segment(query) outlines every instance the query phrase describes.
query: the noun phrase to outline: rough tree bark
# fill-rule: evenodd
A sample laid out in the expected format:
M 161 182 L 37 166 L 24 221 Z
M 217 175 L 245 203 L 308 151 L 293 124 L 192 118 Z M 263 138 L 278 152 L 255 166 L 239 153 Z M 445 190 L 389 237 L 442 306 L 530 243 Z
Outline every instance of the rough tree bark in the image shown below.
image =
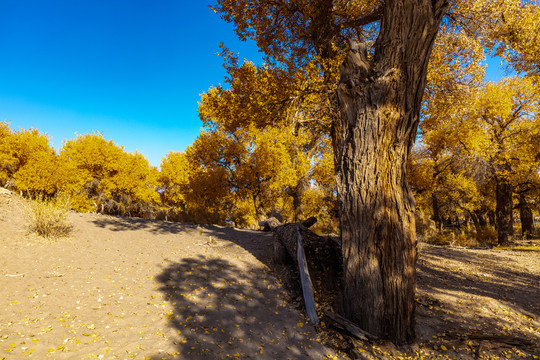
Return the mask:
M 513 190 L 512 185 L 507 181 L 503 179 L 497 179 L 496 186 L 496 217 L 498 237 L 498 245 L 505 245 L 512 242 L 514 234 L 513 225 L 513 202 L 512 198 Z
M 380 32 L 374 47 L 374 56 L 369 60 L 364 45 L 352 43 L 350 52 L 340 69 L 341 77 L 337 95 L 341 116 L 341 122 L 333 127 L 333 140 L 335 150 L 336 176 L 340 214 L 344 276 L 343 310 L 345 316 L 370 333 L 397 343 L 413 342 L 415 336 L 414 329 L 416 270 L 417 255 L 414 216 L 415 202 L 406 181 L 407 160 L 416 135 L 420 108 L 425 85 L 427 68 L 433 43 L 448 4 L 447 0 L 395 0 L 384 2 Z

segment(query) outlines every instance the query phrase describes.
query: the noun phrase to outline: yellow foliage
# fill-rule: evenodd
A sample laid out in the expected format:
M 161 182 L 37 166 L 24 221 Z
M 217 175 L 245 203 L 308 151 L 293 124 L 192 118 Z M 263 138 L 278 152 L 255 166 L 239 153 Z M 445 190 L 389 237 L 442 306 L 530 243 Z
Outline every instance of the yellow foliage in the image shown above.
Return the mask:
M 226 80 L 228 88 L 220 86 L 210 88 L 207 92 L 203 93 L 199 105 L 199 115 L 205 127 L 210 129 L 216 126 L 227 132 L 234 132 L 239 128 L 255 124 L 253 119 L 257 119 L 257 126 L 261 128 L 270 125 L 274 125 L 282 120 L 277 116 L 281 111 L 278 104 L 287 99 L 292 90 L 291 78 L 280 68 L 266 66 L 257 68 L 253 63 L 247 61 L 239 66 L 237 58 L 224 48 L 225 66 L 228 76 Z M 274 106 L 268 104 L 275 104 Z
M 540 159 L 536 156 L 540 151 L 540 119 L 538 115 L 540 97 L 534 83 L 529 78 L 507 78 L 497 83 L 479 84 L 460 91 L 460 101 L 448 102 L 448 107 L 434 110 L 428 105 L 425 120 L 421 125 L 422 131 L 422 140 L 412 154 L 408 177 L 416 192 L 417 204 L 424 211 L 429 213 L 443 215 L 479 212 L 484 214 L 495 207 L 495 183 L 505 180 L 522 193 L 529 191 L 540 182 Z M 486 242 L 483 230 L 479 230 L 478 241 Z M 443 103 L 435 101 L 439 105 Z
M 122 215 L 147 216 L 151 206 L 159 200 L 159 195 L 156 191 L 158 171 L 150 166 L 146 158 L 138 153 L 126 153 L 122 147 L 104 139 L 103 135 L 99 133 L 80 135 L 75 139 L 65 142 L 59 156 L 65 169 L 66 177 L 65 183 L 66 188 L 74 197 L 74 207 L 80 211 L 100 210 Z
M 468 137 L 464 139 L 464 143 L 475 156 L 491 164 L 491 174 L 500 178 L 507 178 L 511 182 L 535 172 L 539 167 L 540 163 L 537 157 L 540 147 L 537 140 L 540 136 L 540 119 L 538 115 L 540 108 L 540 93 L 536 91 L 534 84 L 530 80 L 522 78 L 507 78 L 498 83 L 487 83 L 479 92 L 474 106 L 467 119 L 471 130 Z
M 56 193 L 61 188 L 60 179 L 61 174 L 57 170 L 58 165 L 56 155 L 49 142 L 49 137 L 35 129 L 30 129 L 26 130 L 22 129 L 16 132 L 12 132 L 7 123 L 0 123 L 0 183 L 4 186 L 9 186 L 13 188 L 17 191 L 22 191 L 28 195 L 35 196 L 38 194 L 50 196 Z
M 292 90 L 300 86 L 317 87 L 312 81 L 320 81 L 321 74 L 314 66 L 292 74 L 285 72 L 282 68 L 266 65 L 258 68 L 248 61 L 238 67 L 238 59 L 224 48 L 229 88 L 215 87 L 202 95 L 199 105 L 199 114 L 206 128 L 186 151 L 185 157 L 191 166 L 186 177 L 178 179 L 178 183 L 189 184 L 181 194 L 187 213 L 197 213 L 199 218 L 217 217 L 226 222 L 245 223 L 249 218 L 252 223 L 272 212 L 281 197 L 300 197 L 314 171 L 315 158 L 329 151 L 328 139 L 323 136 L 321 129 L 329 123 L 319 108 L 325 103 L 316 93 L 304 96 Z M 301 130 L 296 124 L 304 124 L 312 121 L 308 112 L 304 111 L 302 107 L 310 107 L 320 114 L 318 130 L 313 131 Z M 165 167 L 162 171 L 162 184 L 174 176 L 164 174 L 170 170 Z M 213 216 L 202 215 L 201 202 Z M 328 177 L 323 166 L 319 166 L 318 175 Z M 177 172 L 186 167 L 179 164 Z M 290 121 L 291 116 L 296 123 L 291 126 Z M 325 178 L 326 183 L 332 182 Z
M 335 192 L 336 187 L 335 182 L 334 159 L 330 144 L 329 143 L 329 139 L 326 139 L 326 143 L 322 150 L 318 155 L 315 160 L 312 171 L 312 177 L 318 187 L 325 190 L 326 193 L 331 193 Z
M 60 180 L 61 175 L 58 170 L 59 166 L 57 156 L 52 152 L 36 152 L 33 155 L 24 166 L 20 168 L 14 176 L 15 184 L 15 188 L 28 194 L 32 194 L 37 193 L 50 196 L 56 193 L 61 185 Z
M 180 152 L 169 152 L 163 160 L 162 158 L 158 180 L 162 201 L 168 205 L 173 205 L 178 207 L 183 206 L 188 189 L 189 183 L 189 178 L 191 171 L 191 167 L 185 154 Z
M 112 179 L 113 175 L 118 172 L 123 149 L 115 145 L 112 140 L 110 141 L 105 140 L 102 134 L 98 133 L 92 134 L 78 135 L 76 139 L 70 140 L 64 143 L 60 153 L 61 162 L 70 167 L 70 185 L 77 191 L 82 191 L 83 187 L 88 185 L 92 180 L 96 179 L 99 183 L 99 192 L 104 194 L 105 197 L 110 197 L 113 188 Z

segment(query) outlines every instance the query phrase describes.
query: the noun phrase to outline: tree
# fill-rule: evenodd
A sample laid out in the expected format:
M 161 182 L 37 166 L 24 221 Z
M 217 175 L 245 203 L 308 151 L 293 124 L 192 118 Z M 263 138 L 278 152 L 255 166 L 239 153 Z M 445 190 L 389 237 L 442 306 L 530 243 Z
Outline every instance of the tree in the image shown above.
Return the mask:
M 540 150 L 537 140 L 540 135 L 540 124 L 538 116 L 540 97 L 533 84 L 530 80 L 523 78 L 509 78 L 497 83 L 487 83 L 481 90 L 476 99 L 475 107 L 472 109 L 469 120 L 470 126 L 475 135 L 464 140 L 464 145 L 469 144 L 468 148 L 476 150 L 476 157 L 484 161 L 491 177 L 494 181 L 496 194 L 496 215 L 499 244 L 503 245 L 513 240 L 513 196 L 515 188 L 522 187 L 540 168 L 539 156 Z M 469 142 L 475 136 L 478 140 L 475 147 Z
M 49 197 L 53 196 L 62 189 L 62 171 L 59 170 L 60 166 L 57 156 L 52 148 L 50 151 L 42 151 L 33 153 L 31 157 L 26 164 L 17 171 L 14 176 L 15 188 L 30 197 L 43 196 Z
M 157 169 L 151 166 L 146 158 L 138 152 L 132 153 L 123 152 L 119 166 L 119 170 L 113 180 L 115 189 L 112 192 L 112 198 L 117 202 L 123 204 L 123 214 L 145 218 L 153 217 L 154 206 L 159 200 L 159 196 L 156 190 L 158 173 Z
M 345 56 L 343 39 L 371 41 L 373 27 L 363 27 L 378 21 L 379 30 L 369 56 L 366 44 L 353 44 L 340 69 L 340 80 L 337 92 L 337 106 L 340 116 L 333 124 L 332 134 L 336 171 L 336 179 L 340 214 L 345 281 L 343 304 L 345 315 L 373 334 L 400 342 L 411 341 L 414 337 L 414 306 L 416 250 L 414 224 L 414 201 L 405 180 L 407 157 L 414 141 L 431 49 L 448 3 L 443 1 L 348 2 L 322 0 L 307 3 L 296 1 L 218 2 L 225 19 L 234 21 L 239 35 L 253 37 L 266 54 L 286 63 L 307 64 L 315 58 L 318 62 L 322 78 L 327 79 L 326 86 L 331 89 L 337 79 L 332 77 L 341 61 L 340 53 Z
M 430 52 L 447 4 L 443 1 L 399 1 L 385 3 L 379 36 L 374 45 L 373 58 L 369 60 L 365 47 L 354 46 L 342 68 L 338 94 L 341 116 L 336 176 L 340 207 L 345 279 L 344 299 L 346 315 L 370 332 L 402 343 L 414 339 L 414 310 L 416 243 L 414 219 L 415 203 L 406 181 L 407 160 L 416 135 Z M 369 293 L 358 302 L 358 293 Z
M 7 170 L 8 164 L 11 157 L 8 151 L 11 137 L 12 137 L 12 133 L 8 123 L 4 122 L 0 122 L 0 184 L 5 187 L 9 178 L 9 174 Z
M 0 123 L 0 184 L 11 187 L 18 191 L 22 191 L 27 195 L 32 197 L 40 195 L 43 196 L 53 196 L 57 191 L 61 189 L 61 171 L 58 171 L 58 161 L 56 153 L 50 144 L 48 136 L 35 129 L 21 129 L 15 132 L 11 131 L 7 123 Z
M 536 1 L 520 1 L 512 0 L 506 2 L 499 16 L 492 18 L 493 26 L 484 27 L 479 29 L 478 33 L 482 34 L 487 45 L 495 54 L 503 57 L 511 67 L 520 74 L 526 75 L 535 78 L 536 86 L 540 85 L 540 38 L 538 34 L 540 31 L 540 19 L 538 15 L 540 12 L 540 4 Z
M 252 37 L 267 56 L 266 61 L 306 72 L 311 68 L 317 69 L 321 81 L 317 92 L 326 94 L 333 108 L 332 135 L 341 225 L 344 266 L 344 311 L 346 316 L 377 336 L 389 338 L 397 342 L 411 341 L 414 337 L 414 299 L 416 254 L 414 224 L 414 200 L 406 182 L 406 162 L 415 137 L 431 51 L 444 15 L 448 12 L 447 22 L 472 31 L 479 22 L 493 28 L 506 2 L 491 2 L 485 7 L 483 1 L 411 0 L 389 1 L 342 1 L 322 0 L 306 2 L 295 0 L 267 0 L 247 1 L 219 0 L 214 9 L 227 21 L 233 22 L 240 39 Z M 478 21 L 484 13 L 489 13 L 492 23 Z M 353 40 L 361 44 L 352 43 L 348 52 L 346 40 Z
M 431 215 L 436 231 L 442 231 L 443 218 L 463 211 L 473 218 L 478 235 L 482 233 L 485 225 L 482 221 L 483 217 L 479 212 L 485 212 L 485 205 L 480 195 L 481 181 L 464 166 L 463 152 L 461 148 L 461 139 L 467 136 L 467 127 L 463 125 L 463 119 L 466 115 L 466 109 L 472 106 L 474 101 L 474 91 L 483 83 L 485 54 L 481 39 L 460 28 L 451 23 L 447 23 L 441 29 L 433 49 L 428 70 L 426 91 L 423 102 L 417 143 L 410 159 L 408 179 L 414 190 L 417 203 L 422 211 Z
M 181 193 L 183 210 L 196 221 L 220 223 L 231 222 L 238 226 L 253 225 L 270 214 L 275 209 L 284 204 L 283 198 L 292 197 L 292 217 L 298 217 L 301 212 L 302 196 L 309 178 L 312 157 L 303 152 L 309 140 L 309 133 L 300 134 L 297 138 L 292 134 L 291 129 L 271 128 L 260 131 L 252 127 L 240 128 L 233 132 L 228 132 L 216 123 L 213 128 L 203 131 L 192 145 L 187 148 L 185 155 L 175 156 L 176 160 L 184 158 L 189 165 L 189 170 L 185 172 L 171 189 L 178 189 Z M 169 164 L 174 166 L 177 173 L 183 166 L 182 161 L 176 161 L 176 165 L 169 162 L 163 170 L 169 172 Z
M 101 133 L 78 135 L 77 138 L 65 142 L 60 152 L 60 160 L 68 175 L 66 183 L 66 190 L 71 194 L 75 208 L 80 211 L 99 211 L 119 215 L 129 215 L 143 217 L 149 216 L 151 204 L 159 200 L 159 196 L 155 188 L 157 184 L 157 170 L 152 168 L 142 155 L 126 153 L 123 148 L 105 139 Z
M 539 95 L 530 79 L 516 77 L 502 80 L 498 83 L 479 84 L 466 90 L 460 101 L 455 101 L 454 106 L 446 108 L 439 100 L 440 107 L 428 113 L 421 125 L 422 133 L 421 146 L 417 149 L 411 179 L 417 189 L 427 189 L 440 206 L 443 198 L 446 206 L 458 207 L 468 212 L 476 227 L 477 234 L 481 234 L 486 223 L 485 214 L 494 211 L 498 233 L 498 243 L 504 244 L 512 240 L 513 232 L 513 194 L 519 194 L 519 206 L 527 228 L 526 232 L 532 233 L 527 197 L 535 187 L 538 177 L 539 159 L 537 155 L 540 151 L 537 140 L 539 136 L 538 107 Z
M 159 186 L 159 190 L 161 197 L 161 202 L 164 204 L 185 210 L 186 195 L 189 190 L 189 177 L 192 166 L 190 166 L 189 161 L 184 152 L 169 152 L 161 161 L 160 171 L 158 179 Z
M 308 122 L 312 121 L 300 107 L 285 107 L 284 104 L 299 101 L 312 103 L 312 112 L 318 103 L 317 94 L 304 94 L 300 97 L 291 90 L 295 82 L 305 82 L 304 77 L 295 77 L 279 68 L 266 65 L 259 67 L 248 61 L 239 66 L 237 58 L 227 51 L 224 55 L 228 89 L 221 86 L 212 88 L 202 96 L 199 106 L 199 114 L 208 133 L 201 135 L 194 148 L 202 148 L 204 142 L 216 141 L 220 137 L 220 145 L 211 146 L 200 154 L 197 159 L 207 158 L 219 148 L 218 154 L 212 155 L 212 161 L 227 169 L 230 187 L 234 189 L 235 197 L 250 198 L 255 208 L 255 218 L 265 217 L 272 209 L 277 198 L 290 197 L 292 200 L 293 220 L 297 221 L 303 218 L 303 197 L 309 184 L 313 159 L 326 149 L 322 144 L 325 137 L 323 133 L 324 121 L 312 120 L 318 124 L 314 131 L 304 131 L 286 121 L 290 112 L 302 112 L 302 117 L 295 115 L 297 121 Z M 208 159 L 201 162 L 208 163 Z

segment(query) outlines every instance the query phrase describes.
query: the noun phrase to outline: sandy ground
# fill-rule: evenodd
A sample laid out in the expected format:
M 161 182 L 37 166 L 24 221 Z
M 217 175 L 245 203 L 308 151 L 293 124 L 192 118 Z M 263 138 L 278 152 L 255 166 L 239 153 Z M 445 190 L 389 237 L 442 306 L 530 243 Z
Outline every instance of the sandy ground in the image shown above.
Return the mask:
M 287 294 L 273 270 L 271 234 L 255 231 L 86 214 L 69 214 L 75 232 L 68 238 L 51 241 L 27 234 L 21 199 L 0 188 L 0 359 L 93 359 L 311 359 L 346 358 L 345 354 L 325 346 L 321 342 L 352 354 L 351 345 L 357 349 L 351 357 L 371 359 L 378 358 L 450 358 L 459 359 L 540 358 L 540 253 L 504 250 L 479 250 L 421 245 L 418 265 L 417 326 L 418 343 L 399 349 L 381 342 L 364 343 L 321 330 L 318 335 L 302 314 L 301 305 L 290 300 L 297 295 Z
M 486 359 L 517 358 L 540 359 L 540 251 L 521 251 L 490 249 L 482 250 L 422 245 L 418 264 L 417 313 L 417 334 L 419 343 L 415 348 L 421 353 L 433 357 L 448 357 L 458 359 Z
M 266 264 L 270 261 L 272 244 L 271 235 L 262 232 L 134 219 L 117 218 L 92 214 L 69 214 L 75 230 L 71 238 L 49 241 L 27 235 L 20 199 L 4 192 L 0 198 L 0 359 L 48 358 L 55 359 L 227 359 L 231 358 L 284 359 L 323 359 L 334 353 L 317 342 L 315 330 L 297 309 L 285 302 L 281 286 Z

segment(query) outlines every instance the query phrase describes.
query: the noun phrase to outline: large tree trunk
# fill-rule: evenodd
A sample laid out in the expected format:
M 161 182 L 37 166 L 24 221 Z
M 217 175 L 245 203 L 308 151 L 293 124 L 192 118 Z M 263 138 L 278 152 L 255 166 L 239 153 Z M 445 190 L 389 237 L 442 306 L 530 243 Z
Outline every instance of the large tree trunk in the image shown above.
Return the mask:
M 534 223 L 532 211 L 528 204 L 524 195 L 520 194 L 519 202 L 520 218 L 521 222 L 522 236 L 525 238 L 531 238 L 534 231 Z
M 368 60 L 364 45 L 352 44 L 350 53 L 340 69 L 341 78 L 337 93 L 341 116 L 341 123 L 334 128 L 336 175 L 340 212 L 344 274 L 343 312 L 345 316 L 370 333 L 399 343 L 412 342 L 415 336 L 414 327 L 416 272 L 415 268 L 417 257 L 414 216 L 415 202 L 406 181 L 406 167 L 409 154 L 415 138 L 430 52 L 448 2 L 432 0 L 386 0 L 378 38 L 375 44 L 374 59 Z
M 513 201 L 512 196 L 513 192 L 512 185 L 507 181 L 503 179 L 497 179 L 496 188 L 496 216 L 498 236 L 498 245 L 504 245 L 512 242 L 514 233 L 513 226 Z

